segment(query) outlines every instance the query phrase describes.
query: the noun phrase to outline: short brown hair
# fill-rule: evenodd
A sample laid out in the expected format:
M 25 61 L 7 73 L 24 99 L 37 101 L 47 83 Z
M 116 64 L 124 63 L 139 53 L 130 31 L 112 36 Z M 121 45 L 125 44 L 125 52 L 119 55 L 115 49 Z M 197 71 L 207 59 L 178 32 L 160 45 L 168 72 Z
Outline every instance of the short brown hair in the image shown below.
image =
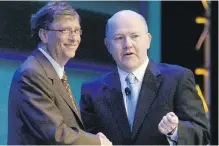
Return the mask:
M 58 15 L 71 15 L 77 18 L 79 21 L 80 23 L 80 18 L 78 14 L 68 3 L 64 2 L 56 1 L 58 2 L 49 2 L 37 12 L 31 16 L 31 22 L 30 20 L 31 26 L 31 37 L 33 37 L 37 42 L 37 43 L 41 42 L 40 37 L 39 39 L 38 33 L 41 28 L 46 29 L 48 29 L 50 25 L 54 20 L 54 17 Z

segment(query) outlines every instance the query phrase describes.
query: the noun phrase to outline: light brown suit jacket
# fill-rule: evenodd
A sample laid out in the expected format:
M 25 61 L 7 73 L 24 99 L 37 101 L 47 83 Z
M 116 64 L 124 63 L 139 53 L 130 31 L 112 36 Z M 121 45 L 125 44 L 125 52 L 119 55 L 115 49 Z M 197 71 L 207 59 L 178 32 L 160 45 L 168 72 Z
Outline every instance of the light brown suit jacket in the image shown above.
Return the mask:
M 89 145 L 93 144 L 97 145 L 101 144 L 99 138 L 95 135 L 88 133 L 84 131 L 84 126 L 81 120 L 81 116 L 77 114 L 74 110 L 73 105 L 60 79 L 54 69 L 52 65 L 42 53 L 38 49 L 37 48 L 18 69 L 15 73 L 13 78 L 9 95 L 8 110 L 8 144 L 12 144 L 21 145 L 26 144 L 30 145 L 55 144 L 66 144 L 85 145 Z

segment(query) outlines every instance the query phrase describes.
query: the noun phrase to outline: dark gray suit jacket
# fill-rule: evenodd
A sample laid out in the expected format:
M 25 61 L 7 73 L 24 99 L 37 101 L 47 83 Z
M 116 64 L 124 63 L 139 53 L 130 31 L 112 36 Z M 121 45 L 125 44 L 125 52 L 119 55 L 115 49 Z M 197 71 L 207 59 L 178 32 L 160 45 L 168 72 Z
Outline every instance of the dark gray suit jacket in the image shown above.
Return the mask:
M 91 144 L 100 144 L 100 140 L 97 136 L 83 131 L 84 127 L 79 114 L 78 116 L 74 110 L 72 102 L 67 93 L 67 92 L 52 65 L 42 53 L 37 49 L 27 59 L 17 70 L 14 75 L 12 82 L 9 96 L 8 109 L 8 144 L 25 145 L 23 144 L 33 145 L 56 144 L 77 144 L 75 145 L 84 144 L 82 145 Z
M 158 130 L 158 125 L 162 118 L 169 112 L 174 112 L 180 120 L 178 128 L 178 144 L 183 145 L 188 144 L 192 145 L 197 144 L 207 144 L 209 141 L 209 135 L 208 124 L 201 100 L 197 93 L 193 74 L 190 70 L 177 66 L 157 63 L 149 61 L 144 77 L 136 109 L 136 111 L 132 133 L 129 126 L 122 95 L 119 76 L 117 70 L 100 77 L 84 83 L 82 87 L 82 94 L 80 103 L 82 119 L 84 122 L 86 129 L 90 132 L 95 133 L 99 131 L 103 132 L 112 142 L 113 144 L 120 145 L 126 144 L 131 145 L 167 145 L 169 144 L 165 135 L 161 134 Z

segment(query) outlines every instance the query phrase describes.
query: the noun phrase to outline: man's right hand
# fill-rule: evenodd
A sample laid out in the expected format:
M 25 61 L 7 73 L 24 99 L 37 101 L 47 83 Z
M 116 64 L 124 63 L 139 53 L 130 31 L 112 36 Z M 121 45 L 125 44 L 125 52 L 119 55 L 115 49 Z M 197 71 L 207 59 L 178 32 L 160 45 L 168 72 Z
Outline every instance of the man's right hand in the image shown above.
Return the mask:
M 96 135 L 100 138 L 101 142 L 101 146 L 106 146 L 104 145 L 112 146 L 112 142 L 108 140 L 108 139 L 102 132 L 98 132 Z

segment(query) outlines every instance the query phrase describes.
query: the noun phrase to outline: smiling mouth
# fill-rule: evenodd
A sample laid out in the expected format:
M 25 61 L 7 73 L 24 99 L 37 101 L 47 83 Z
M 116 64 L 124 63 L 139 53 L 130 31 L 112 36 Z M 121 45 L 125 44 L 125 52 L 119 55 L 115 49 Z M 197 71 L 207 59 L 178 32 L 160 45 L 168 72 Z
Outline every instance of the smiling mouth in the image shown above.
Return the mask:
M 73 47 L 77 46 L 77 44 L 65 44 L 66 47 Z

